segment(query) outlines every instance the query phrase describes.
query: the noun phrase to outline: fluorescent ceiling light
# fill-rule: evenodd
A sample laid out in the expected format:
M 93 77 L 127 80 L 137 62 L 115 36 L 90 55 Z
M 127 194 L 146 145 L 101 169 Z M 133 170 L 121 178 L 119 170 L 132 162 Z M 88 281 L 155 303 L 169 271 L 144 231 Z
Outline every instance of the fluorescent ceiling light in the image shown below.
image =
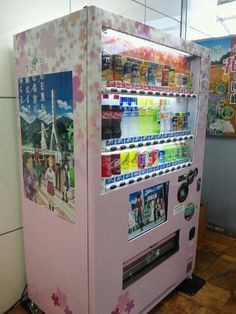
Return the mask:
M 155 43 L 151 41 L 150 41 L 134 36 L 124 33 L 120 32 L 110 29 L 105 29 L 104 27 L 103 32 L 104 36 L 109 35 L 107 36 L 114 37 L 115 37 L 123 41 L 129 41 L 132 43 L 133 47 L 134 48 L 147 47 L 151 48 L 168 53 L 172 54 L 185 56 L 188 57 L 193 56 L 190 54 L 182 51 L 169 47 Z

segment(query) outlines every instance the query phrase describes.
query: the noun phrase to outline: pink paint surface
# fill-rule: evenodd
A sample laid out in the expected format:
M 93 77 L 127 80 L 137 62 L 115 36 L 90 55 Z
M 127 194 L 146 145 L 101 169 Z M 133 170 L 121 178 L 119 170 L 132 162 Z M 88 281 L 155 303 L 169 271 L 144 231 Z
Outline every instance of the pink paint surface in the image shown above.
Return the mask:
M 176 197 L 179 184 L 177 177 L 188 172 L 184 169 L 159 177 L 103 195 L 101 193 L 100 169 L 101 139 L 100 105 L 101 85 L 100 61 L 101 49 L 101 30 L 104 25 L 120 31 L 125 29 L 127 33 L 149 39 L 155 42 L 192 53 L 201 58 L 200 69 L 200 84 L 202 88 L 198 98 L 199 116 L 195 138 L 198 147 L 194 150 L 192 169 L 199 168 L 198 176 L 190 187 L 190 192 L 185 204 L 192 202 L 200 206 L 200 193 L 196 191 L 196 181 L 202 174 L 208 90 L 209 51 L 206 49 L 162 33 L 152 28 L 93 7 L 83 10 L 38 27 L 15 37 L 16 78 L 41 74 L 42 67 L 31 68 L 30 62 L 35 56 L 34 51 L 37 51 L 37 57 L 44 60 L 44 74 L 69 70 L 73 71 L 74 124 L 75 144 L 75 193 L 76 221 L 72 223 L 26 199 L 23 192 L 23 182 L 21 188 L 27 280 L 30 298 L 45 312 L 49 314 L 91 314 L 146 313 L 186 277 L 186 267 L 189 256 L 195 258 L 197 234 L 193 245 L 189 244 L 188 237 L 189 231 L 193 226 L 197 227 L 199 211 L 198 209 L 190 221 L 184 220 L 184 213 L 174 215 L 174 207 L 179 204 Z M 129 194 L 156 184 L 170 181 L 167 222 L 128 242 L 128 212 Z M 180 231 L 180 248 L 178 252 L 126 289 L 122 290 L 122 264 L 179 229 Z M 19 160 L 21 181 L 22 182 L 22 159 Z M 19 131 L 19 156 L 21 156 L 21 141 Z M 93 87 L 87 91 L 87 85 Z M 62 308 L 56 304 L 63 304 Z

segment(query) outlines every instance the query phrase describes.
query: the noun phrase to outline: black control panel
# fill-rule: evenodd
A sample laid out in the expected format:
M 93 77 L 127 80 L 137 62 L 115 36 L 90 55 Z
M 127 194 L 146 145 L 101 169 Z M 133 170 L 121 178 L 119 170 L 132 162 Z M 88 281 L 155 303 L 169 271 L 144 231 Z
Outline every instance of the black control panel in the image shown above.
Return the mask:
M 183 182 L 179 188 L 177 194 L 177 198 L 180 203 L 184 202 L 187 198 L 189 191 L 189 185 L 191 185 L 193 183 L 195 178 L 198 174 L 198 168 L 193 169 L 195 170 L 191 170 L 186 174 L 182 175 L 178 177 L 178 182 Z M 197 182 L 197 191 L 201 190 L 200 189 L 201 183 L 201 179 L 199 178 Z

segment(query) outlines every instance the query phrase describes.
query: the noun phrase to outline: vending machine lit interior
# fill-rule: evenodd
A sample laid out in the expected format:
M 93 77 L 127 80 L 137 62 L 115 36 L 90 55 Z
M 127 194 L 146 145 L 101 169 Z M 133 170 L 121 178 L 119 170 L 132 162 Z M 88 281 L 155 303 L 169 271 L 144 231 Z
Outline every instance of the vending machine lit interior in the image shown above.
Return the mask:
M 29 297 L 44 313 L 104 314 L 147 313 L 189 275 L 193 273 L 195 258 L 208 94 L 208 77 L 210 58 L 208 50 L 195 44 L 170 36 L 148 26 L 102 10 L 95 7 L 87 7 L 82 10 L 14 36 L 16 78 L 18 95 L 17 104 L 19 139 L 19 157 L 27 280 Z

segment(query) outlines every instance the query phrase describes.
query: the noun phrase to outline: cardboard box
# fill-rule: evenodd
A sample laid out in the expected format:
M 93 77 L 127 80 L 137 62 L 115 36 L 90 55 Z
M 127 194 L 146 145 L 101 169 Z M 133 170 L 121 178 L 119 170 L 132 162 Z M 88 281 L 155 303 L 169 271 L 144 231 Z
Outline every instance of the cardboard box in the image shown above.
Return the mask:
M 198 241 L 204 237 L 207 229 L 207 219 L 208 207 L 208 203 L 203 203 L 205 204 L 201 204 L 200 209 L 199 219 L 198 234 Z

